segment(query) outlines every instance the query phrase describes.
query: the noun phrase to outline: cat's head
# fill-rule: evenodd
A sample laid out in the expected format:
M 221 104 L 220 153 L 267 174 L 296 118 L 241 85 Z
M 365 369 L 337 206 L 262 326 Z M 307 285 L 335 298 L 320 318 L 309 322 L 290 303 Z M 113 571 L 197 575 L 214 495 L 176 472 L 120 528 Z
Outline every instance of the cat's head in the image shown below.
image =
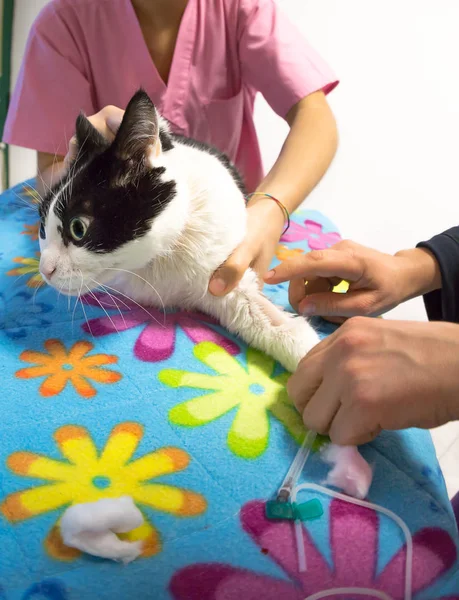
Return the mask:
M 140 90 L 132 97 L 113 143 L 108 142 L 92 125 L 84 115 L 80 115 L 76 122 L 77 155 L 67 175 L 44 199 L 39 208 L 40 220 L 40 247 L 41 251 L 40 270 L 45 280 L 54 287 L 70 295 L 82 294 L 115 277 L 117 269 L 138 269 L 144 267 L 153 257 L 155 250 L 159 253 L 164 250 L 174 233 L 174 216 L 171 203 L 177 193 L 177 184 L 164 167 L 164 153 L 171 149 L 172 143 L 165 123 L 158 115 L 155 107 L 146 93 Z

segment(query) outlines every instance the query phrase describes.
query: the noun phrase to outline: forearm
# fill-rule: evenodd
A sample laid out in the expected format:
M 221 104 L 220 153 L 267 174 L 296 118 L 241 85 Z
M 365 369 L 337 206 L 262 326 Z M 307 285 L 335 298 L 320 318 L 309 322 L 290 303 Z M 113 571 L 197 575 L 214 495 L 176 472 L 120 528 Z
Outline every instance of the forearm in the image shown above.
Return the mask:
M 61 179 L 65 171 L 66 167 L 63 156 L 52 157 L 52 161 L 49 165 L 49 161 L 43 160 L 43 154 L 40 158 L 40 155 L 37 162 L 37 192 L 43 196 L 48 193 L 53 186 Z
M 425 248 L 417 248 L 398 252 L 395 257 L 399 259 L 399 274 L 398 281 L 393 283 L 400 286 L 401 302 L 426 294 L 435 290 L 441 289 L 442 285 L 442 279 L 439 265 L 433 254 Z
M 291 128 L 276 163 L 258 187 L 258 191 L 269 193 L 279 199 L 286 206 L 290 213 L 294 211 L 311 192 L 326 172 L 335 154 L 337 146 L 337 132 L 335 120 L 323 93 L 317 92 L 305 98 L 292 108 L 286 117 Z

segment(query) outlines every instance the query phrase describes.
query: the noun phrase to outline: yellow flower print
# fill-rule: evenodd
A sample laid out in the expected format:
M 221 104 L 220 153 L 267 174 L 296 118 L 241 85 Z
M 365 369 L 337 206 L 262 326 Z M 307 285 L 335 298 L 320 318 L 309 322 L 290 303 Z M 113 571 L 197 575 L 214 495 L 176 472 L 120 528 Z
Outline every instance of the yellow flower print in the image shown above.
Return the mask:
M 190 461 L 189 455 L 179 448 L 163 447 L 134 460 L 130 460 L 143 436 L 143 428 L 139 423 L 125 422 L 114 427 L 105 446 L 100 453 L 87 430 L 83 427 L 72 425 L 63 426 L 55 431 L 54 438 L 65 460 L 61 461 L 27 451 L 15 452 L 8 457 L 7 466 L 17 475 L 46 480 L 50 483 L 10 494 L 0 505 L 0 510 L 10 522 L 17 522 L 36 517 L 42 514 L 80 503 L 97 501 L 103 498 L 115 498 L 128 495 L 138 504 L 155 510 L 172 514 L 178 517 L 190 517 L 203 514 L 206 509 L 206 502 L 203 496 L 195 492 L 160 483 L 151 483 L 151 480 L 186 469 Z M 143 541 L 142 557 L 156 555 L 161 549 L 160 534 L 147 520 L 138 528 L 119 537 L 131 541 Z M 50 555 L 61 560 L 71 560 L 79 556 L 79 551 L 65 546 L 60 538 L 59 519 L 46 538 L 45 546 Z
M 301 418 L 289 400 L 285 387 L 289 374 L 284 372 L 274 377 L 275 360 L 252 348 L 247 351 L 247 370 L 223 348 L 211 342 L 203 342 L 194 347 L 194 356 L 217 374 L 213 375 L 170 369 L 161 371 L 158 376 L 160 381 L 171 387 L 196 388 L 211 392 L 184 402 L 171 409 L 169 419 L 173 424 L 191 427 L 204 425 L 235 409 L 236 415 L 228 435 L 228 447 L 238 456 L 248 459 L 255 459 L 264 453 L 268 446 L 270 425 L 269 415 L 280 421 L 289 433 L 300 443 L 304 435 L 304 428 Z
M 12 276 L 19 276 L 30 275 L 26 285 L 31 288 L 37 288 L 45 284 L 39 271 L 40 253 L 36 252 L 36 257 L 17 257 L 13 258 L 13 262 L 23 265 L 23 266 L 15 268 L 7 272 L 7 275 Z
M 289 248 L 284 245 L 277 245 L 276 256 L 280 261 L 285 261 L 303 255 L 304 251 L 300 248 Z
M 27 379 L 46 376 L 39 389 L 42 396 L 51 397 L 60 394 L 69 382 L 73 385 L 78 394 L 86 398 L 90 398 L 96 395 L 96 390 L 92 385 L 89 380 L 104 384 L 110 384 L 118 382 L 122 378 L 121 373 L 100 367 L 104 365 L 117 363 L 118 359 L 115 355 L 99 354 L 86 356 L 94 347 L 92 343 L 86 340 L 76 342 L 68 352 L 61 341 L 54 339 L 48 339 L 44 345 L 47 353 L 28 350 L 21 353 L 20 357 L 22 361 L 32 363 L 37 366 L 23 368 L 16 372 L 16 378 Z
M 25 224 L 24 227 L 25 229 L 20 233 L 23 235 L 28 235 L 32 241 L 37 241 L 39 238 L 39 230 L 40 222 L 38 222 L 31 225 Z

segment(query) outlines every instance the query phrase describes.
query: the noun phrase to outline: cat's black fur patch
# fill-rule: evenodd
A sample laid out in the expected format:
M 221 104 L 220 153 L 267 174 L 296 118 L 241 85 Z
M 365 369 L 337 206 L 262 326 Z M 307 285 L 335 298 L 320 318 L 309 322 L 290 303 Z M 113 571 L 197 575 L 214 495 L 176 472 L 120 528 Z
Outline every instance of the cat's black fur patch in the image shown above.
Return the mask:
M 165 168 L 150 169 L 138 177 L 133 178 L 124 171 L 126 167 L 108 150 L 95 158 L 76 176 L 72 183 L 72 195 L 65 201 L 55 203 L 54 212 L 63 224 L 62 238 L 65 245 L 71 243 L 77 246 L 82 246 L 94 252 L 105 253 L 113 251 L 128 242 L 140 238 L 149 231 L 152 220 L 159 215 L 175 196 L 175 181 L 162 181 Z M 73 217 L 89 217 L 90 224 L 85 237 L 80 241 L 75 241 L 70 234 L 70 223 Z
M 51 202 L 58 194 L 58 200 L 52 209 L 63 225 L 62 237 L 65 245 L 71 243 L 99 253 L 111 252 L 128 242 L 139 238 L 149 231 L 152 220 L 162 212 L 176 195 L 176 182 L 163 180 L 164 168 L 151 168 L 148 162 L 148 150 L 160 134 L 158 118 L 155 107 L 145 92 L 138 91 L 128 105 L 122 123 L 112 144 L 105 140 L 83 115 L 79 115 L 76 124 L 76 135 L 78 150 L 77 158 L 68 175 L 52 191 L 45 199 L 40 208 L 40 215 L 43 220 L 49 211 Z M 70 232 L 70 223 L 74 217 L 86 217 L 90 222 L 85 236 L 80 241 L 73 239 Z
M 39 209 L 41 221 L 45 220 L 53 200 L 58 196 L 53 211 L 62 223 L 62 238 L 65 245 L 73 244 L 98 253 L 112 252 L 124 244 L 142 237 L 150 230 L 152 220 L 164 210 L 176 194 L 176 182 L 163 180 L 164 168 L 151 168 L 148 162 L 148 151 L 156 142 L 158 135 L 164 152 L 172 151 L 175 142 L 196 147 L 215 156 L 228 169 L 241 191 L 245 194 L 245 186 L 239 173 L 228 157 L 213 147 L 179 135 L 170 134 L 161 129 L 155 107 L 146 93 L 140 89 L 130 101 L 115 139 L 111 144 L 100 135 L 83 114 L 76 121 L 77 157 L 68 174 L 45 198 Z M 74 217 L 84 217 L 90 222 L 87 231 L 81 241 L 71 237 L 70 224 Z

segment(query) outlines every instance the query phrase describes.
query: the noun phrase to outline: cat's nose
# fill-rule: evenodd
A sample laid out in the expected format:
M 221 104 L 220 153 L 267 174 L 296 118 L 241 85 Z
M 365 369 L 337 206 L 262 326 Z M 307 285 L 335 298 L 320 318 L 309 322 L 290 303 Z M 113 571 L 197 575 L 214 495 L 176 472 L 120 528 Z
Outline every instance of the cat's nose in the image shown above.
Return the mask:
M 56 265 L 54 261 L 49 256 L 47 257 L 42 255 L 40 263 L 40 271 L 42 275 L 45 279 L 50 280 L 56 271 Z
M 51 265 L 47 265 L 40 268 L 40 270 L 42 274 L 46 279 L 51 280 L 52 277 L 56 270 L 56 267 Z

